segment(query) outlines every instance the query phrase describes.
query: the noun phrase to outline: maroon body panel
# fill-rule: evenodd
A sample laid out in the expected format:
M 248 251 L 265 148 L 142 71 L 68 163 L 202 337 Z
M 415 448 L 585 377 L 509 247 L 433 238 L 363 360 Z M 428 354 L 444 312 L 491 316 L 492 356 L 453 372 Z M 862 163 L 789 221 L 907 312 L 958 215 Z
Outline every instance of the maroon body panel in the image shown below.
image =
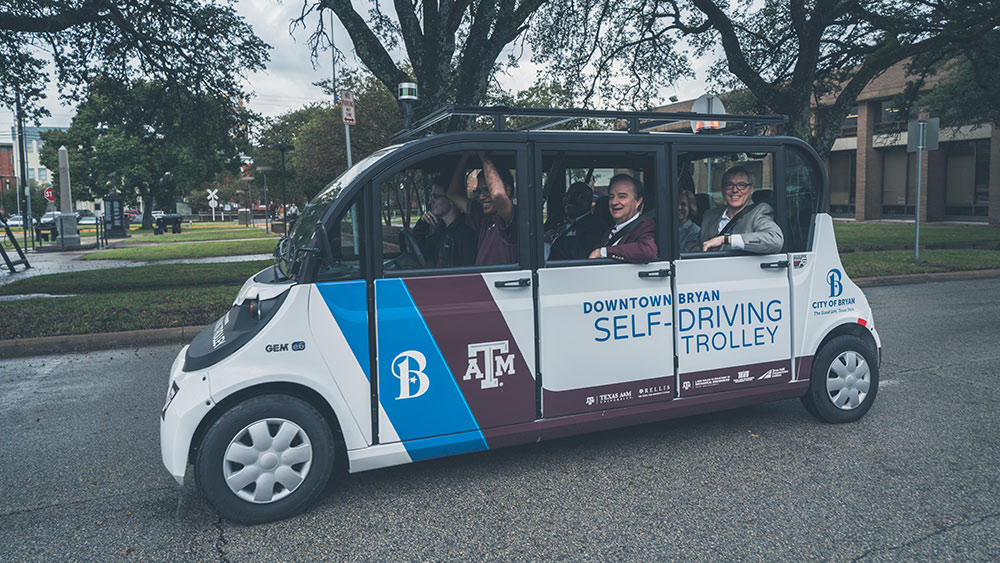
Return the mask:
M 640 424 L 727 410 L 753 404 L 802 397 L 808 389 L 808 381 L 756 387 L 720 393 L 646 404 L 554 418 L 547 418 L 528 423 L 482 430 L 490 449 L 625 427 Z
M 543 416 L 549 418 L 587 412 L 602 411 L 613 408 L 628 407 L 655 402 L 668 401 L 674 399 L 674 376 L 668 376 L 636 381 L 623 382 L 592 387 L 559 391 L 554 391 L 543 388 Z
M 687 397 L 764 386 L 786 383 L 791 381 L 791 362 L 787 359 L 754 364 L 680 374 L 680 396 Z

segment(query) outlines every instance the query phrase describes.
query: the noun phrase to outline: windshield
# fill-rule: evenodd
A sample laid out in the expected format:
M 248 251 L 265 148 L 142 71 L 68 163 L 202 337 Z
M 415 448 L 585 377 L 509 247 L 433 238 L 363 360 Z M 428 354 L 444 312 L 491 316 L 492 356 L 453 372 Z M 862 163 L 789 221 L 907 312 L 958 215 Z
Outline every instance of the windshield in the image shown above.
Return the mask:
M 337 199 L 341 192 L 353 182 L 361 174 L 379 160 L 397 149 L 401 145 L 394 145 L 376 151 L 347 170 L 329 184 L 304 208 L 293 229 L 287 242 L 278 247 L 277 255 L 278 264 L 285 276 L 290 277 L 295 275 L 304 256 L 299 250 L 309 247 L 318 223 Z

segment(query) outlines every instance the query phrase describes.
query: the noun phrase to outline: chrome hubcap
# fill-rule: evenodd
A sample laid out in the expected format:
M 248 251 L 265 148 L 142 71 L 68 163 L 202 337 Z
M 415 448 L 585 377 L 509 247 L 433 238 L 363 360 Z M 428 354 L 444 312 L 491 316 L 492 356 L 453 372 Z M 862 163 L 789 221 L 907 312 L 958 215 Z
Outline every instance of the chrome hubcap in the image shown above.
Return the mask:
M 829 398 L 834 405 L 843 410 L 851 410 L 863 403 L 868 393 L 870 385 L 870 369 L 863 356 L 857 352 L 849 350 L 842 353 L 833 361 L 828 371 L 826 385 Z
M 245 501 L 257 503 L 269 503 L 279 500 L 292 493 L 305 479 L 310 469 L 313 454 L 311 444 L 305 432 L 293 422 L 279 418 L 268 418 L 251 423 L 235 436 L 227 448 L 223 461 L 223 472 L 226 483 L 232 492 Z

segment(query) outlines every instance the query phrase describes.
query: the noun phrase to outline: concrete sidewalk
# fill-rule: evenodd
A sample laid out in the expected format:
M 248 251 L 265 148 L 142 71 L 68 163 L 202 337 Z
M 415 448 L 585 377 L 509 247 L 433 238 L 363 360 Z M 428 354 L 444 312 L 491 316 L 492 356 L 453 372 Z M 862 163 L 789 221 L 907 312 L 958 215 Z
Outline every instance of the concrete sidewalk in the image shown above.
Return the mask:
M 82 260 L 81 257 L 95 251 L 40 252 L 28 249 L 26 256 L 32 268 L 26 270 L 21 266 L 17 266 L 15 273 L 10 273 L 5 266 L 0 266 L 0 286 L 17 280 L 47 274 L 64 273 L 76 271 L 144 266 L 156 264 L 241 262 L 272 259 L 272 254 L 261 254 L 185 259 L 176 259 L 156 261 L 102 260 Z

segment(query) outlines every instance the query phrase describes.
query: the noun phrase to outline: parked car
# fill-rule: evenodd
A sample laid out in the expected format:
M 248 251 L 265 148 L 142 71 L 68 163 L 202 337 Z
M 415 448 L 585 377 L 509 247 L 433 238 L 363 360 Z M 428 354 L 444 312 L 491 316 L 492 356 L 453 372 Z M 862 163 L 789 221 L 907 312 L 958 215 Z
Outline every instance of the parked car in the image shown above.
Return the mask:
M 11 227 L 22 227 L 24 224 L 24 220 L 22 216 L 18 214 L 12 214 L 7 220 L 8 225 Z M 31 224 L 37 224 L 37 219 L 33 219 Z
M 41 217 L 40 224 L 44 225 L 48 224 L 52 224 L 56 222 L 59 216 L 61 216 L 61 212 L 47 212 Z
M 97 225 L 97 217 L 91 214 L 92 215 L 86 215 L 78 218 L 78 225 Z

